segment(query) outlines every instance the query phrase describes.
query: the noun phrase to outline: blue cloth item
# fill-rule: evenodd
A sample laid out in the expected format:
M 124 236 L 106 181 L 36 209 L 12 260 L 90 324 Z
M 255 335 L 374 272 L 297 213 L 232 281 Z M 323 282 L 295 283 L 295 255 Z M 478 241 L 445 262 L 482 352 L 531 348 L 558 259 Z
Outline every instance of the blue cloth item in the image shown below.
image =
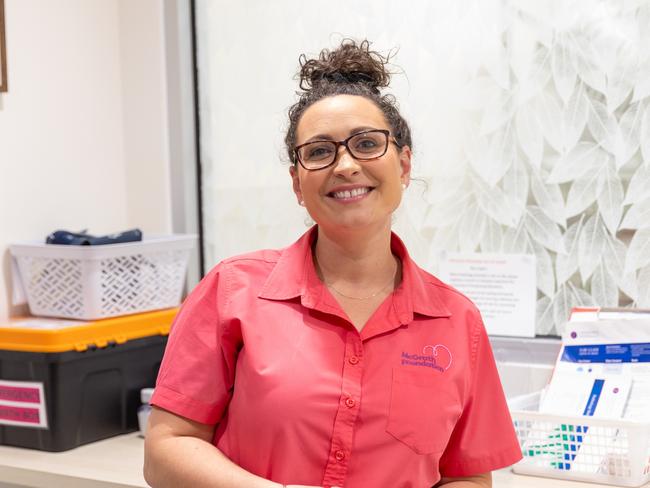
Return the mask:
M 62 230 L 55 231 L 48 235 L 46 239 L 46 244 L 81 245 L 101 245 L 141 241 L 142 239 L 142 232 L 138 229 L 132 229 L 123 232 L 102 236 L 94 236 L 85 233 L 85 230 L 78 233 Z

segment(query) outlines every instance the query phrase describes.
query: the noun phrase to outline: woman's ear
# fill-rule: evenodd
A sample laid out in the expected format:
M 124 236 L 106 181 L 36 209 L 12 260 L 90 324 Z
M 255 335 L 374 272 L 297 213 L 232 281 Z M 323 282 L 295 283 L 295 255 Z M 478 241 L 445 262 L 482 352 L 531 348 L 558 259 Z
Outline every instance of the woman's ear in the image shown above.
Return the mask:
M 289 172 L 292 179 L 292 183 L 293 191 L 296 196 L 299 205 L 304 206 L 304 202 L 299 178 L 298 173 L 298 169 L 294 164 L 289 168 Z
M 401 173 L 400 177 L 402 184 L 408 186 L 410 181 L 411 166 L 412 154 L 410 147 L 405 145 L 401 148 L 399 156 L 400 160 Z

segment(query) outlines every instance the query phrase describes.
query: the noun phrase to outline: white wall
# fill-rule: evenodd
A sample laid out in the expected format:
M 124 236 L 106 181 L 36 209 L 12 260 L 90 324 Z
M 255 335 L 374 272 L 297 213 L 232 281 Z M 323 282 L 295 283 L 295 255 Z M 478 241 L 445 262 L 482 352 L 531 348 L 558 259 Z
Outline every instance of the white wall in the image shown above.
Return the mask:
M 25 310 L 11 307 L 8 245 L 16 241 L 42 239 L 53 229 L 88 230 L 100 234 L 138 226 L 145 232 L 171 232 L 171 221 L 166 118 L 162 0 L 55 0 L 5 0 L 8 71 L 10 91 L 0 96 L 0 321 Z

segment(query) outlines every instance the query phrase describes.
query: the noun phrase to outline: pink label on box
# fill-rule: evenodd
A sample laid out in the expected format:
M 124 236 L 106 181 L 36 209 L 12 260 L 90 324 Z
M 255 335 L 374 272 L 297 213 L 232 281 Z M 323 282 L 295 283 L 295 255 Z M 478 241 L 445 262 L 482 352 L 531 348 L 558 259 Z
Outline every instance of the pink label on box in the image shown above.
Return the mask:
M 29 408 L 5 405 L 0 405 L 0 420 L 13 421 L 11 422 L 30 424 L 41 424 L 40 411 L 38 408 Z
M 0 400 L 27 403 L 40 403 L 40 392 L 38 388 L 28 387 L 17 387 L 4 385 L 0 385 Z

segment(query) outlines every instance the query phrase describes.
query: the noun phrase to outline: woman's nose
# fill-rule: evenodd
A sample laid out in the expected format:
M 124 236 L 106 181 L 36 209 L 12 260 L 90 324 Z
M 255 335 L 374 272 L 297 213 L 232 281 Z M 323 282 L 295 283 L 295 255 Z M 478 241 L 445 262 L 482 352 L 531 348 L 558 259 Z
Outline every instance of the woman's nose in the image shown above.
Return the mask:
M 350 153 L 346 146 L 340 146 L 338 150 L 337 157 L 334 166 L 334 172 L 339 174 L 348 173 L 352 174 L 357 173 L 360 169 L 359 163 Z

